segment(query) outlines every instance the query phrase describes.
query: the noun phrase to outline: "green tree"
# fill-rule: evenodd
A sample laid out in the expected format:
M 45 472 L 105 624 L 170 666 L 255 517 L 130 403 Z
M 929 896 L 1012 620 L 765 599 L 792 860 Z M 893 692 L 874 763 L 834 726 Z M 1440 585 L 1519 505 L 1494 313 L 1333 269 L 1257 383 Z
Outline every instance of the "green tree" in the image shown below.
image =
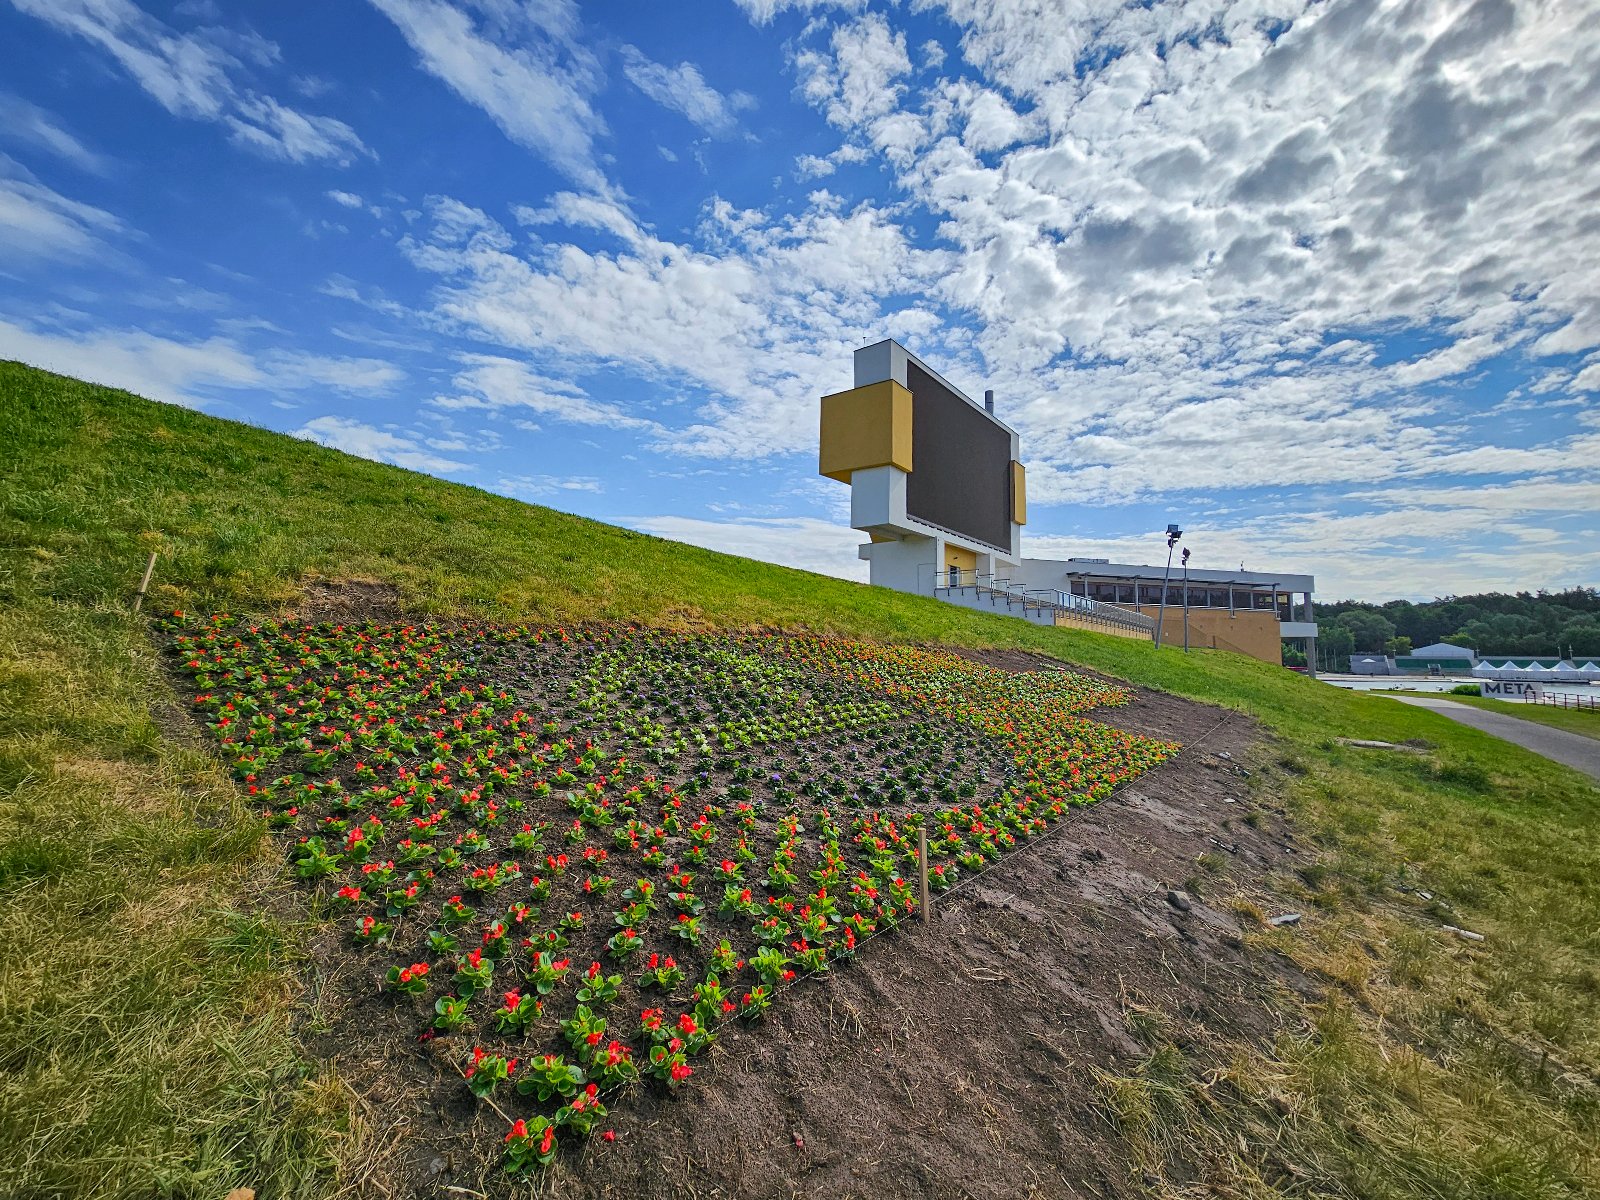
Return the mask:
M 1337 672 L 1347 672 L 1350 666 L 1349 661 L 1350 654 L 1355 650 L 1355 639 L 1349 628 L 1338 621 L 1324 623 L 1319 627 L 1318 646 L 1320 652 L 1327 655 L 1330 670 Z
M 1350 631 L 1354 639 L 1354 650 L 1367 652 L 1382 652 L 1388 640 L 1395 636 L 1395 626 L 1386 618 L 1371 610 L 1353 610 L 1337 616 L 1336 621 Z
M 1600 621 L 1590 619 L 1570 622 L 1563 627 L 1558 636 L 1559 645 L 1575 658 L 1600 661 Z
M 1387 640 L 1384 647 L 1385 653 L 1392 656 L 1399 656 L 1410 655 L 1413 649 L 1412 640 L 1409 636 L 1398 635 Z

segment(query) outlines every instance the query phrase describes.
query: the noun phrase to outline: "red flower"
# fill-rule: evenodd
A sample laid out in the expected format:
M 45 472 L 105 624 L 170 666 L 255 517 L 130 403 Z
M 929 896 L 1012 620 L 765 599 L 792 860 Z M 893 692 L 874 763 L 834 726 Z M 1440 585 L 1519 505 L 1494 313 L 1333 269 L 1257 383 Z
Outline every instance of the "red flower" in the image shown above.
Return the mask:
M 528 1136 L 528 1132 L 525 1119 L 518 1119 L 513 1125 L 504 1140 L 509 1141 L 513 1140 L 524 1139 Z
M 602 1132 L 601 1137 L 607 1142 L 614 1142 L 616 1137 L 615 1131 L 609 1129 Z
M 671 1079 L 675 1082 L 681 1082 L 689 1077 L 693 1072 L 693 1068 L 685 1064 L 675 1064 L 670 1071 Z

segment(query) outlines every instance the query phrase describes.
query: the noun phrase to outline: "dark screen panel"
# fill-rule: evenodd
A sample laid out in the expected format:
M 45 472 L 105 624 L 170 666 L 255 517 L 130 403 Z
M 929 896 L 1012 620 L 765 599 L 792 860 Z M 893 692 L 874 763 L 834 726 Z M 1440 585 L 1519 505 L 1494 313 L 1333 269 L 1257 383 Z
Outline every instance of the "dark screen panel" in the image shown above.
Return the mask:
M 913 400 L 912 429 L 912 470 L 907 481 L 907 514 L 1000 548 L 1009 548 L 1011 523 L 1009 473 L 1011 434 L 911 361 L 907 362 L 907 379 Z

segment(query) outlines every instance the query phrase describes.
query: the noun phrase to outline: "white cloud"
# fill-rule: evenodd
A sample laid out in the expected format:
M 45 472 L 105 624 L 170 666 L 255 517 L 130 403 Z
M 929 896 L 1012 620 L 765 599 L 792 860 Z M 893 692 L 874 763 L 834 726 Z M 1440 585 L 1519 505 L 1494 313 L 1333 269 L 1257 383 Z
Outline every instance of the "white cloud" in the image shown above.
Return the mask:
M 677 452 L 722 457 L 745 457 L 812 449 L 817 396 L 850 386 L 850 350 L 876 322 L 877 295 L 927 282 L 921 276 L 936 269 L 910 249 L 901 230 L 871 205 L 844 212 L 835 198 L 819 192 L 804 215 L 776 221 L 718 200 L 708 206 L 700 234 L 712 252 L 657 238 L 618 209 L 571 208 L 537 215 L 589 227 L 622 222 L 623 251 L 607 253 L 552 243 L 526 258 L 518 254 L 503 227 L 454 201 L 435 202 L 436 225 L 427 239 L 408 239 L 402 246 L 417 265 L 440 276 L 434 319 L 500 345 L 556 364 L 589 365 L 622 361 L 653 379 L 696 385 L 713 396 L 688 427 L 659 430 L 653 444 Z M 482 377 L 457 379 L 463 393 L 438 402 L 448 404 L 519 403 L 569 419 L 594 410 L 550 389 L 548 380 L 529 382 L 515 377 L 515 361 L 495 361 L 497 392 L 486 391 Z M 595 423 L 647 427 L 635 404 L 616 404 L 595 415 Z
M 236 113 L 226 120 L 234 140 L 269 157 L 297 163 L 318 160 L 332 160 L 344 166 L 358 155 L 370 153 L 353 130 L 343 122 L 330 117 L 303 114 L 268 97 L 252 96 L 240 100 Z
M 1582 391 L 1591 392 L 1600 391 L 1600 361 L 1583 368 L 1571 381 L 1570 388 L 1574 391 Z
M 469 464 L 445 458 L 428 450 L 419 439 L 408 434 L 380 428 L 352 419 L 335 415 L 325 415 L 313 419 L 292 432 L 294 436 L 360 457 L 423 472 L 438 473 L 471 469 Z
M 735 0 L 754 24 L 763 25 L 771 23 L 777 14 L 788 10 L 806 13 L 829 8 L 853 10 L 863 7 L 866 0 Z
M 1600 345 L 1600 228 L 1585 217 L 1600 181 L 1600 158 L 1571 159 L 1571 146 L 1591 143 L 1584 98 L 1600 65 L 1600 38 L 1571 6 L 1514 9 L 1507 0 L 1482 0 L 1468 11 L 1444 1 L 1278 5 L 1271 36 L 1255 8 L 1085 2 L 1069 21 L 1044 0 L 943 0 L 977 76 L 906 91 L 907 59 L 893 13 L 814 25 L 793 44 L 799 93 L 856 145 L 872 145 L 955 253 L 931 286 L 930 305 L 975 325 L 970 343 L 945 330 L 955 369 L 999 389 L 1005 418 L 1018 425 L 1042 500 L 1102 503 L 1166 491 L 1357 482 L 1458 471 L 1504 473 L 1584 460 L 1554 435 L 1529 450 L 1495 446 L 1493 425 L 1464 422 L 1457 400 L 1437 389 L 1512 353 L 1569 353 Z M 1433 348 L 1396 366 L 1373 350 L 1415 331 Z
M 14 359 L 66 375 L 127 390 L 151 399 L 190 406 L 204 406 L 217 392 L 252 391 L 278 395 L 327 388 L 351 394 L 384 394 L 405 377 L 399 369 L 375 359 L 343 359 L 277 349 L 252 354 L 230 338 L 216 337 L 183 342 L 134 329 L 100 329 L 78 332 L 47 332 L 0 320 L 0 357 Z
M 624 75 L 641 91 L 662 106 L 679 113 L 694 124 L 714 135 L 725 137 L 735 132 L 738 125 L 738 112 L 755 106 L 755 99 L 742 91 L 725 95 L 707 84 L 697 66 L 686 62 L 672 68 L 653 61 L 630 44 L 622 48 Z
M 809 154 L 803 154 L 796 157 L 794 174 L 797 181 L 802 182 L 831 175 L 836 169 L 836 165 L 830 158 Z
M 11 0 L 19 10 L 96 45 L 112 57 L 135 82 L 170 114 L 226 124 L 236 141 L 267 156 L 294 162 L 329 161 L 342 164 L 369 152 L 353 129 L 335 118 L 301 113 L 239 82 L 250 64 L 265 66 L 278 60 L 278 47 L 251 34 L 209 26 L 184 34 L 140 9 L 129 0 Z
M 600 494 L 604 489 L 600 480 L 593 477 L 559 477 L 547 475 L 519 475 L 499 478 L 495 489 L 512 497 L 528 499 L 571 493 Z
M 795 180 L 800 182 L 832 175 L 840 164 L 865 162 L 871 159 L 872 153 L 864 147 L 851 143 L 846 143 L 825 157 L 809 154 L 802 154 L 795 159 Z
M 106 255 L 103 237 L 126 233 L 123 222 L 107 211 L 66 198 L 42 184 L 5 156 L 0 154 L 0 247 L 11 261 L 31 259 L 80 260 Z
M 62 127 L 53 114 L 16 96 L 0 93 L 0 138 L 42 149 L 82 170 L 98 175 L 104 175 L 109 171 L 110 160 L 86 147 L 71 133 Z
M 836 28 L 832 33 L 830 53 L 808 48 L 795 56 L 800 91 L 807 100 L 821 107 L 831 123 L 844 128 L 872 132 L 893 114 L 905 87 L 898 79 L 912 72 L 904 33 L 892 31 L 883 15 L 872 12 L 854 23 Z
M 314 388 L 328 388 L 345 393 L 373 395 L 387 393 L 406 378 L 405 372 L 391 364 L 380 359 L 332 357 L 292 351 L 268 352 L 262 359 L 274 387 L 295 390 Z
M 440 0 L 371 0 L 398 28 L 421 60 L 423 67 L 469 103 L 483 110 L 512 140 L 536 152 L 578 184 L 598 192 L 609 190 L 596 158 L 595 140 L 606 133 L 606 124 L 590 100 L 604 80 L 593 53 L 575 41 L 579 13 L 571 0 L 549 0 L 540 4 L 519 4 L 512 0 L 479 0 L 469 5 L 477 14 Z
M 429 405 L 442 410 L 529 410 L 560 421 L 617 429 L 658 431 L 658 425 L 616 405 L 595 401 L 576 385 L 537 374 L 525 364 L 509 358 L 486 355 L 464 355 L 461 360 L 467 366 L 452 379 L 455 393 L 433 397 Z
M 639 246 L 642 232 L 629 210 L 607 198 L 570 192 L 559 192 L 552 196 L 543 208 L 536 209 L 526 206 L 513 206 L 513 214 L 519 223 L 526 226 L 562 225 L 574 228 L 587 228 L 611 233 L 630 245 Z
M 376 219 L 383 220 L 389 215 L 388 210 L 382 206 L 368 202 L 358 194 L 344 190 L 335 189 L 325 192 L 326 197 L 341 207 L 366 213 Z

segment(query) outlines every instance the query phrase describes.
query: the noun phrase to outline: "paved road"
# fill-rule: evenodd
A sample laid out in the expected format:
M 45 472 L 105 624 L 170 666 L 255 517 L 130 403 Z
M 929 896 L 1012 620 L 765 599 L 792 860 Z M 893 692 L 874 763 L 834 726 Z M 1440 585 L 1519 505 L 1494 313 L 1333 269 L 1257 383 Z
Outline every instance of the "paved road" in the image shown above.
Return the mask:
M 1477 728 L 1583 772 L 1600 782 L 1600 740 L 1509 716 L 1441 699 L 1397 696 L 1391 698 L 1407 704 L 1430 709 L 1458 722 Z

